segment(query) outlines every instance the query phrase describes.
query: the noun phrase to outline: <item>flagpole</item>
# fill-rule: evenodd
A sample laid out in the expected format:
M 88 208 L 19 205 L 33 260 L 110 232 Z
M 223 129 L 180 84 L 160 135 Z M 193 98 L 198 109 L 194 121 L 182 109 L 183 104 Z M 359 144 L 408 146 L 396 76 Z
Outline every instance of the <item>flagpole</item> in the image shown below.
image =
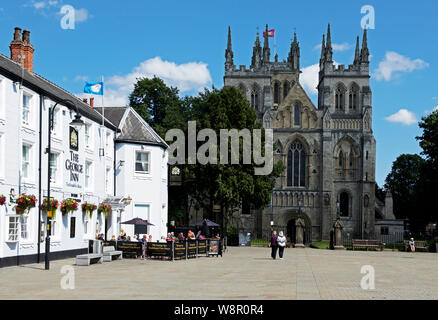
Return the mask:
M 103 202 L 106 198 L 107 187 L 106 182 L 106 171 L 105 148 L 105 144 L 106 134 L 104 124 L 105 115 L 104 98 L 104 87 L 103 89 L 104 83 L 104 78 L 105 77 L 101 76 L 102 96 L 101 94 L 102 108 L 102 148 L 103 152 L 102 156 L 103 160 L 103 166 L 104 176 L 103 174 L 104 180 L 104 195 Z M 104 221 L 104 226 L 103 228 L 105 240 L 107 235 L 106 228 L 106 224 L 107 222 L 105 218 Z

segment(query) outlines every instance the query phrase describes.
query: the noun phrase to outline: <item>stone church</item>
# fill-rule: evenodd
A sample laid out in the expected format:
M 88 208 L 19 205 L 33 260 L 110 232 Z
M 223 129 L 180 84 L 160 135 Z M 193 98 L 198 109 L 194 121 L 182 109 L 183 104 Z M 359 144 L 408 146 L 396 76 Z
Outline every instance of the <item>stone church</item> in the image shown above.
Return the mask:
M 376 211 L 382 220 L 400 230 L 400 220 L 394 220 L 391 194 L 387 195 L 388 208 L 375 198 L 375 178 L 376 144 L 372 129 L 372 91 L 370 87 L 369 52 L 367 44 L 367 31 L 364 29 L 361 48 L 357 37 L 354 62 L 347 66 L 334 64 L 330 25 L 322 40 L 319 68 L 318 95 L 317 106 L 312 102 L 300 83 L 300 46 L 295 32 L 287 59 L 280 62 L 276 54 L 272 62 L 268 38 L 267 25 L 262 47 L 258 32 L 253 48 L 250 67 L 234 66 L 230 27 L 228 31 L 228 41 L 225 53 L 225 66 L 224 85 L 238 88 L 256 111 L 263 126 L 274 130 L 274 162 L 281 160 L 286 168 L 282 176 L 277 179 L 270 206 L 262 210 L 252 210 L 243 206 L 243 210 L 236 215 L 235 220 L 239 231 L 252 233 L 254 237 L 267 237 L 272 229 L 284 231 L 292 243 L 295 238 L 295 222 L 300 215 L 305 221 L 305 243 L 330 238 L 330 231 L 338 216 L 343 223 L 345 232 L 356 238 L 376 238 L 380 230 L 376 223 Z

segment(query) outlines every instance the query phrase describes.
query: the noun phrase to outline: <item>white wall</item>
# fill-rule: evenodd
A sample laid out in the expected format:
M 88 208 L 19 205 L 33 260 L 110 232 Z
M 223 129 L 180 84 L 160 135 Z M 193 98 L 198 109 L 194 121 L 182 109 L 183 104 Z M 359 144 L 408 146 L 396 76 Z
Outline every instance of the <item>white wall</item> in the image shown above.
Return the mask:
M 24 193 L 38 197 L 39 137 L 39 123 L 40 95 L 18 84 L 14 84 L 10 79 L 0 76 L 0 194 L 8 196 L 12 187 L 16 194 Z M 110 182 L 108 194 L 113 194 L 113 160 L 114 148 L 113 143 L 114 131 L 105 128 L 111 135 L 109 150 L 105 157 L 99 157 L 100 139 L 100 123 L 81 117 L 84 121 L 92 125 L 91 148 L 85 147 L 85 128 L 80 129 L 79 137 L 78 164 L 83 165 L 83 172 L 78 174 L 79 180 L 75 182 L 70 182 L 70 173 L 66 168 L 66 161 L 71 159 L 69 140 L 69 123 L 74 119 L 75 113 L 64 106 L 57 105 L 57 125 L 52 135 L 52 152 L 58 153 L 56 182 L 51 184 L 51 196 L 60 202 L 66 198 L 73 197 L 79 200 L 91 202 L 97 204 L 107 197 L 105 190 L 105 167 L 111 167 Z M 94 238 L 96 222 L 99 222 L 103 233 L 104 219 L 95 212 L 90 223 L 92 230 L 88 235 L 84 235 L 83 219 L 85 219 L 80 206 L 76 212 L 63 216 L 58 208 L 56 220 L 58 229 L 51 239 L 51 251 L 67 250 L 87 247 L 87 238 Z M 28 230 L 29 236 L 27 240 L 20 239 L 15 242 L 8 241 L 8 227 L 9 215 L 15 213 L 12 206 L 0 206 L 0 257 L 34 254 L 37 252 L 38 226 L 38 207 L 32 209 L 29 214 Z M 48 99 L 44 99 L 42 125 L 42 196 L 47 195 L 47 156 L 44 151 L 47 146 L 48 124 L 48 107 L 55 104 Z M 22 143 L 31 145 L 29 177 L 23 179 L 22 164 Z M 23 93 L 31 95 L 29 125 L 23 125 L 22 120 L 22 97 Z M 93 187 L 85 191 L 85 163 L 86 159 L 93 162 L 92 183 Z M 71 216 L 76 217 L 76 234 L 75 238 L 70 238 L 70 220 Z M 40 252 L 44 252 L 44 244 L 42 243 Z M 43 220 L 47 215 L 43 213 Z
M 162 147 L 150 145 L 144 145 L 128 143 L 118 143 L 116 148 L 117 152 L 116 157 L 117 164 L 120 160 L 124 160 L 124 166 L 116 165 L 117 182 L 116 191 L 117 195 L 128 197 L 128 194 L 133 200 L 122 215 L 122 221 L 128 220 L 136 216 L 135 207 L 149 205 L 149 222 L 155 225 L 148 229 L 154 241 L 159 241 L 161 237 L 167 235 L 167 210 L 168 205 L 167 188 L 167 152 Z M 150 162 L 149 173 L 139 173 L 135 171 L 135 151 L 150 152 Z M 132 237 L 134 234 L 134 226 L 124 225 L 121 227 Z

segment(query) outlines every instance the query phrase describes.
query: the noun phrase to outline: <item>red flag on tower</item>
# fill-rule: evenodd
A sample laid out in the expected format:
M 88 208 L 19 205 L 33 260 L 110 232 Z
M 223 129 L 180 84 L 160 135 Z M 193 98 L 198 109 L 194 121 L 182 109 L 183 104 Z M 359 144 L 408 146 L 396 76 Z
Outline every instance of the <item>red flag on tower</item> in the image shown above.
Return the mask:
M 275 29 L 270 29 L 272 30 L 268 30 L 267 34 L 267 37 L 274 37 Z M 266 35 L 266 31 L 263 32 L 263 37 L 265 37 Z

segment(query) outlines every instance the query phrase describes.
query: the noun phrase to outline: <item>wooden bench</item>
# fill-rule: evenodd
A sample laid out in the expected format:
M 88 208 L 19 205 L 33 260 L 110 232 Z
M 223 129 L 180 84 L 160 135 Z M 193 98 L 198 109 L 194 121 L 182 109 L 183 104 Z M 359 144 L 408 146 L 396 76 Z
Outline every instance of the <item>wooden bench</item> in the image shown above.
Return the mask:
M 414 241 L 415 245 L 415 249 L 423 249 L 427 251 L 428 251 L 428 245 L 426 241 Z M 404 243 L 405 251 L 408 251 L 408 247 L 410 250 L 409 240 L 404 240 Z
M 103 249 L 103 261 L 106 262 L 110 262 L 114 260 L 122 260 L 122 251 L 116 251 L 114 247 L 115 246 L 104 246 Z
M 103 255 L 102 254 L 89 253 L 89 254 L 76 255 L 76 265 L 81 266 L 87 266 L 93 263 L 102 263 L 103 259 Z
M 368 248 L 380 248 L 381 251 L 383 251 L 383 242 L 380 240 L 373 240 L 357 239 L 353 239 L 352 242 L 352 246 L 353 250 L 358 247 L 365 248 L 368 252 Z

